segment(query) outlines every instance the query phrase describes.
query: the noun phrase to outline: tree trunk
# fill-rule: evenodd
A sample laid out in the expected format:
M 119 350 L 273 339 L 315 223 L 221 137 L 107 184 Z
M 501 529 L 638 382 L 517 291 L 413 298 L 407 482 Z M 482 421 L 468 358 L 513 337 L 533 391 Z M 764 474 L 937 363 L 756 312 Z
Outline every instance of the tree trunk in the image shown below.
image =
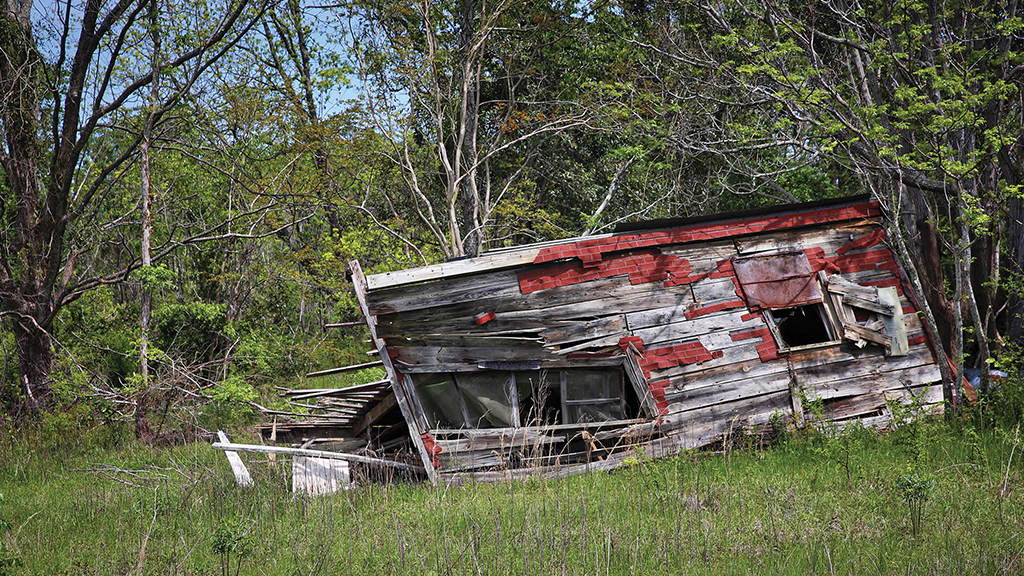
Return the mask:
M 25 404 L 29 411 L 34 413 L 46 407 L 49 403 L 51 390 L 49 376 L 54 360 L 51 337 L 49 333 L 33 322 L 20 319 L 15 319 L 13 323 L 15 339 L 18 353 L 20 374 L 20 383 L 22 392 L 25 396 Z
M 478 115 L 477 60 L 472 53 L 473 44 L 476 40 L 476 27 L 475 22 L 477 5 L 475 0 L 462 0 L 461 28 L 463 100 L 462 153 L 464 169 L 459 171 L 462 176 L 459 186 L 460 205 L 462 220 L 463 253 L 471 257 L 477 256 L 481 250 L 482 238 L 480 222 L 479 195 L 477 188 L 477 156 L 476 152 Z
M 1007 324 L 1006 341 L 1020 346 L 1024 341 L 1024 198 L 1018 197 L 1011 199 L 1009 205 L 1009 219 L 1006 238 L 1009 260 L 1006 264 L 1008 283 Z

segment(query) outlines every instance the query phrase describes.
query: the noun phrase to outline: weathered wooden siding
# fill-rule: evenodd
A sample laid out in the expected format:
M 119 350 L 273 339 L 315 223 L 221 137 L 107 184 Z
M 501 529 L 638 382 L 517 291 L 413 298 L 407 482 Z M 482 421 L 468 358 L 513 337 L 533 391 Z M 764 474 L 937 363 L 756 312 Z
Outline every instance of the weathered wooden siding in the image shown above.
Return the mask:
M 504 252 L 474 266 L 471 260 L 445 270 L 427 269 L 368 279 L 367 305 L 396 368 L 405 374 L 486 370 L 501 362 L 530 361 L 547 368 L 619 363 L 627 348 L 634 349 L 652 409 L 652 422 L 632 435 L 570 427 L 562 431 L 535 431 L 533 436 L 512 430 L 420 431 L 435 466 L 444 471 L 559 465 L 558 454 L 571 440 L 598 448 L 608 458 L 630 446 L 657 443 L 657 451 L 693 447 L 779 422 L 862 419 L 873 424 L 885 424 L 891 402 L 909 402 L 912 394 L 928 410 L 941 405 L 940 376 L 916 310 L 903 292 L 898 265 L 886 244 L 878 209 L 868 203 L 593 238 Z M 897 288 L 907 330 L 909 354 L 887 358 L 880 346 L 855 347 L 852 343 L 780 353 L 761 313 L 749 309 L 732 265 L 733 258 L 780 252 L 803 252 L 814 272 L 835 273 L 861 285 Z

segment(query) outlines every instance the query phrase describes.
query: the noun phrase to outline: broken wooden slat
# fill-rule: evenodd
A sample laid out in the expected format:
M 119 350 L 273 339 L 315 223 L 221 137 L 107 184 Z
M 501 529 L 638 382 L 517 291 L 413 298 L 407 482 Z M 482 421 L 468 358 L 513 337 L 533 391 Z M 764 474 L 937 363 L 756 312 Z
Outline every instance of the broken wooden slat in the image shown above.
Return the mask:
M 393 392 L 372 408 L 369 412 L 359 419 L 353 428 L 353 433 L 358 435 L 374 424 L 379 418 L 385 415 L 397 406 L 397 397 Z
M 532 264 L 541 248 L 530 247 L 509 252 L 486 253 L 476 258 L 459 260 L 417 268 L 383 273 L 372 275 L 366 277 L 366 285 L 369 290 L 374 290 L 443 278 L 450 278 L 528 264 Z
M 307 374 L 305 378 L 312 378 L 350 372 L 376 367 L 383 366 L 383 361 L 374 361 L 372 362 L 349 366 L 335 368 L 313 372 Z
M 437 482 L 437 475 L 433 465 L 432 456 L 427 450 L 421 435 L 423 421 L 423 409 L 419 404 L 414 391 L 410 393 L 411 378 L 407 375 L 399 374 L 395 368 L 384 340 L 378 335 L 375 316 L 371 315 L 368 309 L 366 297 L 368 289 L 367 282 L 358 261 L 354 260 L 349 263 L 354 290 L 363 313 L 374 345 L 380 352 L 380 356 L 391 383 L 408 430 L 410 439 L 420 455 L 424 470 L 432 484 Z
M 227 451 L 268 453 L 344 460 L 417 472 L 424 472 L 424 468 L 406 463 L 345 453 L 284 447 L 238 444 L 223 442 L 219 442 L 212 445 L 214 449 Z
M 250 487 L 254 485 L 252 478 L 237 452 L 229 450 L 225 453 L 238 485 L 242 487 Z M 217 431 L 218 437 L 222 443 L 228 444 L 228 438 L 223 431 Z
M 363 326 L 365 325 L 365 321 L 351 321 L 349 322 L 327 323 L 322 326 L 326 329 L 333 329 L 346 327 Z

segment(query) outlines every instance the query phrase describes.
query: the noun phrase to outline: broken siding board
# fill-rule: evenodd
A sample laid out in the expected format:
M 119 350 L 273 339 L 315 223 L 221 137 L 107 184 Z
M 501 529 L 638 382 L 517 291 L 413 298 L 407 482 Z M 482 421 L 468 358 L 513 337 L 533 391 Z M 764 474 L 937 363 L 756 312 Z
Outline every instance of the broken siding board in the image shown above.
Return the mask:
M 703 306 L 721 301 L 732 301 L 744 298 L 738 293 L 738 289 L 734 277 L 726 277 L 728 278 L 708 279 L 689 284 L 690 285 L 696 305 Z
M 696 388 L 670 392 L 666 390 L 665 397 L 669 404 L 668 409 L 670 413 L 697 409 L 703 407 L 761 396 L 767 394 L 789 391 L 790 379 L 788 372 L 780 372 L 771 377 L 746 380 L 739 380 L 723 384 L 718 384 Z
M 428 283 L 401 287 L 368 294 L 367 300 L 371 313 L 378 315 L 406 312 L 492 298 L 503 298 L 521 295 L 517 273 L 513 271 L 507 271 L 491 274 L 483 274 L 455 279 L 446 279 Z
M 793 369 L 799 382 L 803 385 L 812 385 L 845 379 L 851 377 L 877 375 L 925 366 L 934 366 L 929 349 L 916 346 L 907 356 L 887 358 L 879 353 L 857 354 L 840 350 L 819 351 L 815 354 L 794 355 L 791 359 Z
M 541 248 L 534 246 L 528 246 L 508 252 L 486 253 L 475 258 L 459 260 L 417 268 L 376 274 L 366 277 L 366 284 L 370 292 L 386 288 L 444 278 L 452 278 L 489 271 L 495 271 L 533 263 Z
M 671 413 L 662 417 L 662 430 L 671 430 L 672 435 L 680 438 L 688 449 L 712 442 L 727 435 L 738 435 L 750 428 L 768 424 L 779 414 L 786 420 L 793 416 L 788 388 L 785 392 L 768 394 L 754 398 L 720 404 L 695 410 Z
M 688 261 L 693 274 L 701 274 L 716 270 L 718 262 L 729 259 L 738 254 L 732 240 L 718 240 L 712 242 L 700 243 L 700 245 L 688 244 L 681 244 L 661 246 L 661 252 L 665 255 L 677 257 Z
M 539 291 L 508 298 L 491 298 L 400 314 L 383 315 L 377 319 L 381 336 L 417 334 L 428 330 L 433 333 L 454 331 L 472 333 L 489 331 L 511 319 L 539 321 L 542 328 L 547 321 L 588 316 L 599 316 L 660 306 L 679 305 L 689 299 L 689 291 L 685 286 L 667 289 L 660 282 L 632 285 L 622 276 L 601 279 Z M 474 318 L 481 311 L 495 312 L 497 318 L 481 326 L 477 325 Z M 646 306 L 643 301 L 652 297 L 661 298 Z M 627 308 L 617 309 L 617 302 L 630 303 Z
M 930 385 L 935 382 L 934 378 L 938 375 L 938 371 L 934 364 L 912 368 L 896 370 L 877 374 L 869 374 L 852 376 L 838 380 L 831 380 L 827 382 L 800 382 L 804 394 L 810 399 L 822 399 L 826 400 L 856 396 L 877 392 L 917 387 L 924 385 Z
M 854 397 L 839 399 L 825 403 L 823 415 L 829 420 L 842 420 L 886 410 L 888 406 L 887 402 L 899 402 L 905 404 L 910 403 L 910 393 L 920 397 L 925 405 L 938 403 L 942 401 L 941 386 L 922 386 L 917 389 L 908 390 L 904 389 L 870 393 Z
M 736 250 L 743 255 L 750 255 L 759 253 L 782 252 L 805 249 L 811 247 L 822 247 L 828 255 L 834 255 L 836 250 L 846 245 L 852 240 L 869 234 L 879 228 L 881 221 L 874 219 L 845 224 L 841 223 L 827 228 L 775 231 L 771 233 L 736 239 L 735 244 Z
M 737 310 L 729 310 L 689 319 L 685 319 L 685 309 L 676 309 L 675 314 L 665 309 L 652 310 L 649 316 L 641 316 L 649 313 L 638 313 L 627 316 L 627 322 L 634 321 L 638 324 L 651 324 L 646 328 L 630 328 L 634 336 L 641 337 L 646 345 L 660 341 L 690 337 L 708 333 L 731 332 L 741 332 L 756 329 L 766 325 L 763 319 L 760 315 L 745 321 L 742 317 L 750 313 L 745 307 Z M 666 318 L 664 323 L 652 323 L 657 317 Z M 670 317 L 679 321 L 667 321 Z
M 436 484 L 437 476 L 433 466 L 431 455 L 427 451 L 421 434 L 423 417 L 423 410 L 414 394 L 410 394 L 405 382 L 407 378 L 398 373 L 393 364 L 384 340 L 378 336 L 376 324 L 376 317 L 368 312 L 366 300 L 366 294 L 368 289 L 365 277 L 358 261 L 354 260 L 349 263 L 353 287 L 361 309 L 366 320 L 372 343 L 378 350 L 396 396 L 404 419 L 407 425 L 410 439 L 417 450 L 423 463 L 423 467 L 430 481 Z
M 678 378 L 673 380 L 673 384 L 667 389 L 684 390 L 719 384 L 726 384 L 733 381 L 772 377 L 778 374 L 789 372 L 789 366 L 784 356 L 765 362 L 755 355 L 752 359 L 744 361 L 710 367 L 706 367 L 706 363 L 696 366 L 701 370 L 687 375 L 686 379 Z M 760 340 L 753 341 L 749 340 L 741 343 L 746 346 L 750 346 L 751 342 L 760 343 Z M 723 349 L 723 354 L 729 354 L 729 349 Z
M 669 368 L 651 370 L 651 375 L 649 379 L 653 382 L 680 377 L 684 377 L 688 380 L 701 378 L 701 372 L 708 369 L 761 359 L 756 347 L 761 341 L 744 341 L 733 347 L 720 349 L 724 353 L 721 357 L 698 364 L 681 365 Z
M 573 322 L 542 331 L 541 336 L 546 346 L 557 346 L 609 336 L 615 334 L 624 334 L 627 327 L 625 315 L 619 314 L 590 321 Z

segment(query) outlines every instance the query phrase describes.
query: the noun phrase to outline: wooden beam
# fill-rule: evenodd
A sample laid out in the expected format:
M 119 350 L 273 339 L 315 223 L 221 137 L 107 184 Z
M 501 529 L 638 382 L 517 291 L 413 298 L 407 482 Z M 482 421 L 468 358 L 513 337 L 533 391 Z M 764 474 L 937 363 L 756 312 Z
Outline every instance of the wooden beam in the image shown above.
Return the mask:
M 365 321 L 350 321 L 352 322 L 329 323 L 324 324 L 323 327 L 325 329 L 333 329 L 347 327 L 361 326 L 365 325 Z
M 374 367 L 383 366 L 383 361 L 374 361 L 367 363 L 324 370 L 308 373 L 305 378 L 312 378 L 362 370 Z
M 398 404 L 396 395 L 393 392 L 374 407 L 357 421 L 353 428 L 353 435 L 359 435 L 381 417 L 388 413 Z
M 387 272 L 366 277 L 366 285 L 369 290 L 374 290 L 442 278 L 447 278 L 517 266 L 532 264 L 540 250 L 537 246 L 511 252 L 492 254 L 485 254 L 476 258 L 459 260 L 412 269 Z
M 371 340 L 380 353 L 381 362 L 384 366 L 390 380 L 400 408 L 409 430 L 410 438 L 420 455 L 423 463 L 423 468 L 432 484 L 436 484 L 438 480 L 437 473 L 433 465 L 433 455 L 428 453 L 422 437 L 413 403 L 414 399 L 409 397 L 403 382 L 404 376 L 398 373 L 392 362 L 384 340 L 377 336 L 376 323 L 376 317 L 369 313 L 366 296 L 368 289 L 367 280 L 358 261 L 353 259 L 349 264 L 352 275 L 352 283 L 361 309 L 367 322 Z
M 227 450 L 226 455 L 238 485 L 244 487 L 250 487 L 254 485 L 252 478 L 237 452 L 236 451 Z M 223 444 L 229 444 L 228 438 L 223 431 L 217 431 L 218 437 Z
M 227 451 L 239 451 L 274 454 L 334 459 L 388 467 L 416 472 L 424 472 L 423 468 L 405 463 L 400 462 L 345 453 L 284 447 L 241 444 L 222 442 L 212 443 L 212 448 Z

